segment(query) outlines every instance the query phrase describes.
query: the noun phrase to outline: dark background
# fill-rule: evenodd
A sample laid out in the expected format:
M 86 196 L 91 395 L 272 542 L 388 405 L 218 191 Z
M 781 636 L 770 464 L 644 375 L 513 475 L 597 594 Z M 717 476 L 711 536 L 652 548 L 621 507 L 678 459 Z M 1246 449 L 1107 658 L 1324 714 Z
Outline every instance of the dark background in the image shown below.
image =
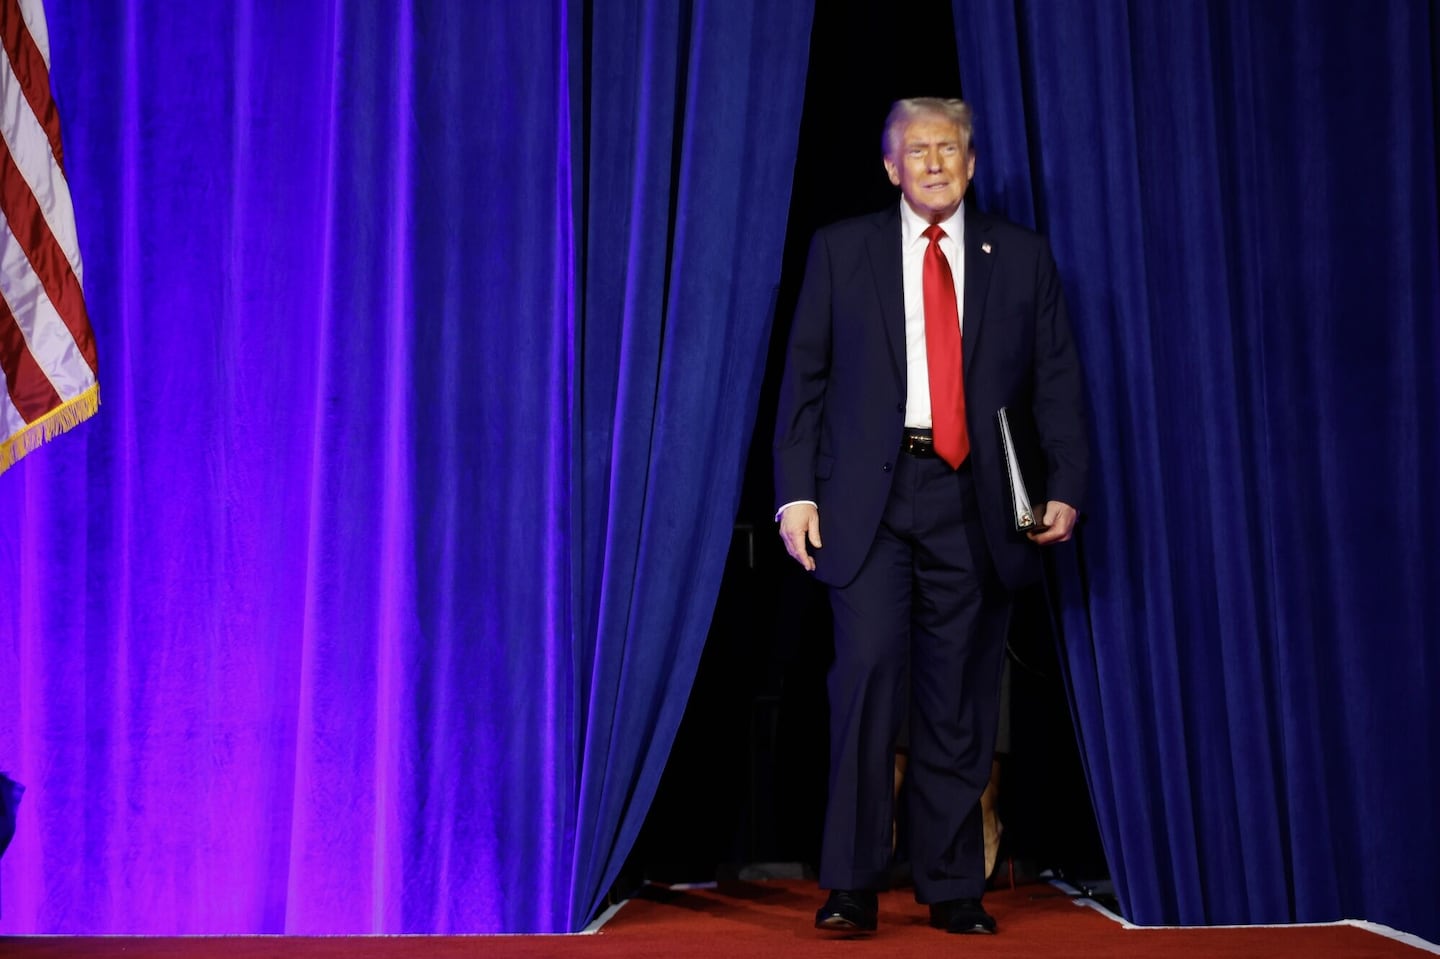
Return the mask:
M 832 654 L 826 592 L 784 553 L 773 523 L 770 441 L 786 339 L 811 234 L 824 223 L 877 210 L 898 198 L 880 163 L 882 122 L 893 100 L 914 96 L 963 97 L 950 0 L 925 0 L 897 7 L 860 0 L 817 4 L 782 274 L 768 362 L 736 528 L 711 629 L 691 696 L 661 783 L 621 883 L 706 881 L 764 864 L 792 864 L 810 872 L 817 864 L 825 797 L 828 749 L 825 674 Z M 1011 638 L 1011 754 L 1004 760 L 1000 812 L 1005 830 L 1001 856 L 1014 858 L 1022 875 L 1046 868 L 1086 885 L 1108 876 L 1077 752 L 1044 597 L 1038 590 L 1021 597 Z M 983 118 L 979 118 L 976 141 L 984 164 Z

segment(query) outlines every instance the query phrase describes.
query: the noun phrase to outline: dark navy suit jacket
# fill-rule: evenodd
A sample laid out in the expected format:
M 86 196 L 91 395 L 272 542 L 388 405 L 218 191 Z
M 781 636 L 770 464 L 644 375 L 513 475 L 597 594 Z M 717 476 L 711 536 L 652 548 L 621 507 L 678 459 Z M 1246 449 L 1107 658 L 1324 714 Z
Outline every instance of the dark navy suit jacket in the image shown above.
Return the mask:
M 899 203 L 886 211 L 821 228 L 813 240 L 792 327 L 779 404 L 774 449 L 776 505 L 807 499 L 818 503 L 823 548 L 815 552 L 817 579 L 840 586 L 854 578 L 879 527 L 903 436 L 906 395 L 906 367 Z M 1032 500 L 1057 499 L 1079 509 L 1085 496 L 1088 456 L 1081 375 L 1055 264 L 1044 237 L 998 218 L 975 212 L 967 200 L 964 243 L 963 366 L 974 484 L 989 550 L 1002 583 L 1013 590 L 1040 577 L 1039 549 L 1014 530 L 1010 496 L 995 413 L 1007 406 Z

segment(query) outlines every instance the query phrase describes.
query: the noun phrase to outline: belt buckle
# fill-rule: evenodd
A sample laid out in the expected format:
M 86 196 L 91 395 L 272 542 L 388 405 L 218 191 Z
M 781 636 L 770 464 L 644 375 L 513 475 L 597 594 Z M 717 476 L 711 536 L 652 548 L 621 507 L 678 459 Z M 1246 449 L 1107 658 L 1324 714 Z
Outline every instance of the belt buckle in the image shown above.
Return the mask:
M 922 458 L 934 456 L 933 438 L 922 434 L 907 431 L 904 438 L 906 452 L 913 456 Z

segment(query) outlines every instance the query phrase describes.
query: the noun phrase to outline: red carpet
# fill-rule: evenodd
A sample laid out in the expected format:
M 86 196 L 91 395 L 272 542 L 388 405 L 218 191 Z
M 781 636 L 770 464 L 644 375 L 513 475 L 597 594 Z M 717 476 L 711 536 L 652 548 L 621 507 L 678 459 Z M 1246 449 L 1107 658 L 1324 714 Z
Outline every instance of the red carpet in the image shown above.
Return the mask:
M 1161 959 L 1168 957 L 1309 957 L 1313 959 L 1387 957 L 1422 958 L 1427 952 L 1351 926 L 1130 930 L 1093 909 L 1081 906 L 1051 885 L 1037 884 L 986 895 L 986 906 L 1000 924 L 998 936 L 951 936 L 928 927 L 928 914 L 907 889 L 881 895 L 880 930 L 870 938 L 836 941 L 809 928 L 823 895 L 812 882 L 728 883 L 718 888 L 674 891 L 649 888 L 645 897 L 626 904 L 600 935 L 627 942 L 626 956 L 692 955 L 696 956 L 875 957 L 922 957 L 933 954 L 997 957 L 1061 957 Z
M 761 883 L 727 883 L 715 888 L 675 890 L 652 887 L 619 909 L 598 934 L 575 936 L 299 937 L 0 937 L 0 958 L 114 956 L 238 959 L 265 957 L 385 959 L 476 956 L 495 957 L 586 956 L 613 957 L 827 957 L 925 957 L 943 955 L 998 957 L 1054 957 L 1177 959 L 1183 957 L 1349 959 L 1420 959 L 1430 952 L 1352 926 L 1130 930 L 1092 909 L 1080 906 L 1049 885 L 1031 885 L 988 895 L 985 902 L 1001 927 L 997 936 L 950 936 L 928 927 L 926 911 L 905 891 L 882 895 L 879 933 L 867 938 L 839 939 L 818 934 L 809 925 L 822 897 L 813 882 L 776 881 Z

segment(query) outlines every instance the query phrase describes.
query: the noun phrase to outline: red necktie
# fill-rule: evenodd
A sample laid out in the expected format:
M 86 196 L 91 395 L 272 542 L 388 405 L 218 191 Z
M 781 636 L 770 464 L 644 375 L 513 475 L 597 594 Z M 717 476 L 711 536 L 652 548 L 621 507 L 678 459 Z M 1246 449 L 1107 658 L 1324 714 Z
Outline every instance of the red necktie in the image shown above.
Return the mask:
M 944 233 L 938 225 L 932 225 L 923 233 L 930 241 L 924 256 L 922 276 L 927 363 L 932 413 L 933 444 L 937 454 L 955 469 L 964 461 L 970 448 L 965 418 L 961 336 L 955 286 L 951 270 L 938 242 Z

